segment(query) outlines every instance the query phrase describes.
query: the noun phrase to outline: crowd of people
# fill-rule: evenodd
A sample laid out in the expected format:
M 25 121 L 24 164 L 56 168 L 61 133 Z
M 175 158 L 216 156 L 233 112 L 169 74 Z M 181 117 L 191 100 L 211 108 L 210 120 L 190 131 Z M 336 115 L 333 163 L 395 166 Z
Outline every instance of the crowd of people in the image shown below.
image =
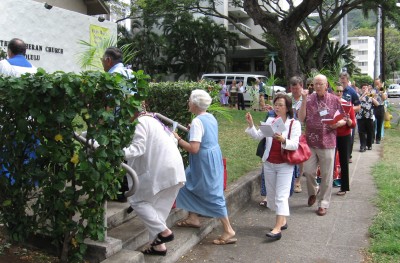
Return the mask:
M 301 192 L 301 174 L 306 176 L 308 197 L 307 204 L 312 207 L 318 199 L 317 215 L 324 216 L 329 208 L 332 192 L 335 158 L 338 153 L 341 170 L 341 188 L 337 195 L 344 196 L 349 190 L 349 167 L 355 128 L 357 124 L 360 140 L 360 152 L 372 149 L 372 143 L 381 143 L 384 108 L 387 95 L 379 79 L 375 79 L 375 88 L 367 84 L 362 84 L 359 90 L 349 84 L 350 76 L 344 71 L 339 77 L 340 81 L 334 88 L 329 87 L 327 77 L 320 74 L 306 81 L 307 88 L 303 88 L 304 79 L 296 75 L 289 80 L 291 96 L 281 93 L 274 97 L 272 106 L 264 103 L 265 91 L 264 85 L 260 79 L 253 86 L 253 98 L 257 105 L 251 107 L 268 111 L 265 123 L 270 125 L 280 118 L 285 126 L 283 131 L 268 135 L 255 126 L 251 113 L 247 111 L 245 118 L 248 126 L 245 132 L 256 140 L 266 140 L 261 150 L 263 182 L 261 187 L 265 192 L 266 197 L 260 204 L 269 208 L 276 213 L 275 225 L 265 236 L 276 241 L 282 238 L 282 230 L 288 229 L 287 218 L 290 214 L 288 201 L 292 192 Z M 124 149 L 127 162 L 138 173 L 139 187 L 135 194 L 127 199 L 148 230 L 149 234 L 149 244 L 142 252 L 147 255 L 158 255 L 165 256 L 167 252 L 166 244 L 174 239 L 174 234 L 165 222 L 176 199 L 176 207 L 188 211 L 188 217 L 175 223 L 177 227 L 201 228 L 201 221 L 199 215 L 217 218 L 222 222 L 223 234 L 212 242 L 217 245 L 235 244 L 237 240 L 229 219 L 223 187 L 223 163 L 221 150 L 218 141 L 218 122 L 207 110 L 213 100 L 205 90 L 193 90 L 188 101 L 188 109 L 195 117 L 190 124 L 188 138 L 182 138 L 175 132 L 170 130 L 152 114 L 144 111 L 134 117 L 138 122 L 130 145 Z M 18 76 L 26 72 L 35 72 L 35 68 L 25 59 L 25 45 L 21 39 L 14 39 L 9 42 L 8 53 L 9 59 L 0 62 L 0 74 Z M 243 95 L 245 91 L 242 81 L 237 84 L 234 80 L 229 87 L 221 80 L 220 103 L 245 110 Z M 105 72 L 123 74 L 127 79 L 132 78 L 132 72 L 122 64 L 122 51 L 115 47 L 109 47 L 101 58 Z M 300 135 L 304 133 L 312 156 L 302 164 L 294 165 L 285 160 L 282 155 L 282 151 L 295 151 L 299 148 Z M 189 165 L 185 170 L 179 148 L 189 153 Z M 341 116 L 339 120 L 331 123 L 322 122 L 322 119 L 333 119 L 337 113 Z M 322 178 L 319 184 L 316 179 L 317 170 Z
M 350 190 L 349 179 L 349 170 L 356 126 L 358 126 L 360 142 L 360 153 L 371 149 L 374 142 L 379 144 L 382 138 L 383 114 L 387 95 L 379 79 L 374 80 L 375 87 L 366 83 L 361 85 L 361 89 L 350 85 L 350 75 L 345 71 L 338 76 L 338 81 L 334 87 L 329 86 L 327 77 L 320 74 L 306 81 L 307 88 L 303 90 L 303 79 L 297 76 L 290 78 L 290 86 L 291 96 L 280 94 L 276 96 L 273 102 L 273 110 L 267 113 L 267 123 L 279 118 L 285 121 L 285 126 L 288 126 L 288 120 L 294 119 L 297 124 L 295 129 L 287 128 L 285 132 L 275 134 L 271 137 L 267 137 L 262 158 L 263 165 L 261 175 L 261 195 L 266 197 L 260 202 L 260 206 L 266 206 L 276 212 L 277 220 L 274 228 L 266 234 L 268 238 L 279 240 L 282 236 L 281 231 L 288 228 L 286 218 L 289 214 L 288 199 L 292 192 L 302 192 L 301 186 L 300 175 L 305 175 L 308 196 L 307 205 L 312 207 L 318 200 L 316 214 L 320 216 L 325 216 L 329 208 L 333 186 L 333 178 L 336 172 L 335 167 L 340 166 L 340 178 L 338 196 L 343 196 Z M 281 154 L 281 150 L 289 150 L 288 145 L 298 144 L 298 137 L 301 133 L 305 134 L 311 153 L 311 157 L 303 163 L 298 165 L 291 165 L 283 160 Z M 265 135 L 255 127 L 250 113 L 247 113 L 246 118 L 248 125 L 246 132 L 252 137 L 258 140 L 264 139 Z M 287 137 L 287 130 L 293 130 L 289 141 Z M 286 103 L 276 103 L 277 99 Z M 290 150 L 297 150 L 295 146 Z M 317 175 L 321 179 L 317 181 Z M 282 168 L 287 166 L 287 170 Z
M 220 92 L 219 91 L 220 104 L 223 106 L 228 106 L 231 108 L 236 108 L 236 106 L 238 110 L 245 110 L 245 106 L 244 93 L 249 93 L 251 98 L 251 109 L 255 111 L 263 111 L 267 110 L 265 101 L 266 91 L 265 85 L 262 80 L 257 78 L 253 85 L 248 89 L 243 85 L 243 81 L 236 82 L 236 80 L 232 80 L 231 84 L 227 85 L 224 80 L 219 80 Z

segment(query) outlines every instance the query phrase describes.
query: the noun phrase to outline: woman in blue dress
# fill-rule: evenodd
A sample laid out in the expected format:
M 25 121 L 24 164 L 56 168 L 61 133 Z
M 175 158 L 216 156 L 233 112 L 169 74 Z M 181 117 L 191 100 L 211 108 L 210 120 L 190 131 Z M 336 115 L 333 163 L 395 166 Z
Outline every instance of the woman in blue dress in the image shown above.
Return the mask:
M 206 112 L 212 101 L 210 96 L 205 90 L 193 90 L 188 103 L 189 111 L 197 116 L 191 121 L 189 142 L 184 140 L 175 133 L 179 146 L 189 152 L 189 165 L 186 170 L 186 184 L 180 190 L 176 200 L 176 206 L 189 212 L 188 218 L 177 222 L 177 226 L 182 227 L 191 227 L 200 228 L 200 222 L 198 214 L 205 216 L 219 218 L 222 223 L 224 231 L 222 235 L 217 239 L 212 242 L 217 245 L 232 244 L 236 242 L 235 233 L 230 224 L 227 211 L 223 188 L 223 163 L 221 150 L 218 141 L 218 125 L 217 121 L 212 114 Z

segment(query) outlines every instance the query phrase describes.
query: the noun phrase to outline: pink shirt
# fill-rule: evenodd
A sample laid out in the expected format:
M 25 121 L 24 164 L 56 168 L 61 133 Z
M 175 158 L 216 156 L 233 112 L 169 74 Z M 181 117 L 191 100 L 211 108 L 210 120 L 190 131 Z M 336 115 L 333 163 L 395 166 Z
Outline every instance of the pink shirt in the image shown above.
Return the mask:
M 330 129 L 328 125 L 322 123 L 320 119 L 328 119 L 332 118 L 337 110 L 343 114 L 344 112 L 339 98 L 333 94 L 327 93 L 322 97 L 318 97 L 318 96 L 315 92 L 307 97 L 306 112 L 306 118 L 305 122 L 306 126 L 306 132 L 307 142 L 309 147 L 321 149 L 330 149 L 336 147 L 336 129 Z

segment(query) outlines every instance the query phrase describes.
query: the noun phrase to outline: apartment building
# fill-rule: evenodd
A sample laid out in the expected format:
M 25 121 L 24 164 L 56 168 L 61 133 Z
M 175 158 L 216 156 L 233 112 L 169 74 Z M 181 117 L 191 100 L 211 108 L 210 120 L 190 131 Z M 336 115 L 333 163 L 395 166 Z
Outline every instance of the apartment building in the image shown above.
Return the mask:
M 350 47 L 355 58 L 354 60 L 357 67 L 360 69 L 361 73 L 369 76 L 374 79 L 374 73 L 375 51 L 375 37 L 361 36 L 359 37 L 347 37 L 348 41 L 347 43 Z M 335 43 L 339 41 L 337 37 L 333 38 L 330 39 Z
M 224 24 L 228 30 L 239 34 L 239 41 L 235 52 L 229 52 L 226 59 L 227 71 L 234 72 L 251 72 L 255 74 L 267 75 L 267 71 L 264 60 L 267 55 L 265 47 L 252 40 L 239 31 L 235 26 L 226 20 L 218 19 L 213 19 L 218 23 Z M 218 6 L 217 4 L 218 11 L 231 18 L 245 31 L 250 33 L 256 37 L 261 38 L 263 32 L 260 26 L 254 24 L 253 20 L 248 15 L 243 8 L 234 6 L 231 0 L 224 0 L 220 1 Z

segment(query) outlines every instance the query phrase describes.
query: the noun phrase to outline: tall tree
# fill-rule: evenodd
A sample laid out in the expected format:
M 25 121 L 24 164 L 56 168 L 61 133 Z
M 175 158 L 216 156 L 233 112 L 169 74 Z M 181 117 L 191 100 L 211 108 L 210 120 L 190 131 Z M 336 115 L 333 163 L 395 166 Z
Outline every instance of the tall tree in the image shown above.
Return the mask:
M 177 73 L 177 77 L 184 75 L 188 77 L 192 80 L 196 80 L 203 73 L 208 72 L 223 71 L 225 68 L 224 58 L 228 49 L 234 48 L 238 38 L 237 34 L 231 33 L 226 30 L 223 25 L 219 25 L 207 17 L 193 18 L 192 14 L 188 13 L 184 13 L 178 17 L 174 15 L 167 16 L 163 23 L 163 27 L 166 44 L 165 54 L 169 63 L 169 67 L 173 68 L 173 72 Z

